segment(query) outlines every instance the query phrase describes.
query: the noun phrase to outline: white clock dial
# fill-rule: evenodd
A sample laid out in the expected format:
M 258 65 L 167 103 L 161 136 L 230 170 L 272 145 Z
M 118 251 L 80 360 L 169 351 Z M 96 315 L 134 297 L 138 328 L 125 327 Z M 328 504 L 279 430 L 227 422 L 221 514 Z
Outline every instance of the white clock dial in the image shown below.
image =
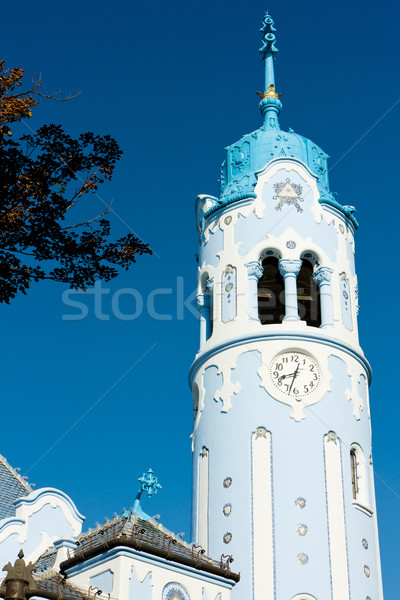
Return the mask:
M 270 364 L 270 376 L 274 386 L 282 394 L 299 402 L 304 398 L 309 396 L 317 390 L 321 382 L 321 378 L 320 369 L 316 361 L 308 355 L 301 352 L 289 351 L 277 355 Z

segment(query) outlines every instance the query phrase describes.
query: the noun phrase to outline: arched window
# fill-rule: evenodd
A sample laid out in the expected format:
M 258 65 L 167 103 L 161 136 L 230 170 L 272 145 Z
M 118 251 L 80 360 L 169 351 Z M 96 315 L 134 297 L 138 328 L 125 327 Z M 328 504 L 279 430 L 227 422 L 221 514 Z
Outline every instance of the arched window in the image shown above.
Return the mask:
M 202 349 L 206 341 L 211 337 L 213 329 L 213 278 L 209 278 L 208 273 L 202 273 L 200 281 L 201 292 L 197 297 L 197 304 L 200 315 L 200 349 Z
M 357 497 L 359 493 L 358 474 L 358 464 L 356 452 L 355 448 L 350 449 L 351 470 L 352 486 L 352 490 L 353 500 L 357 500 Z
M 259 318 L 262 324 L 270 324 L 281 323 L 285 314 L 284 295 L 284 281 L 282 276 L 279 271 L 279 262 L 277 257 L 273 256 L 269 256 L 262 261 L 263 274 L 259 280 L 258 285 L 258 310 Z
M 370 515 L 372 511 L 370 507 L 369 480 L 368 473 L 369 470 L 365 462 L 364 454 L 360 446 L 356 444 L 352 444 L 350 451 L 351 475 L 353 505 Z
M 306 321 L 307 325 L 316 327 L 320 327 L 321 323 L 321 317 L 319 291 L 317 284 L 313 278 L 313 264 L 307 259 L 302 257 L 302 266 L 298 275 L 297 280 L 298 306 L 300 319 Z

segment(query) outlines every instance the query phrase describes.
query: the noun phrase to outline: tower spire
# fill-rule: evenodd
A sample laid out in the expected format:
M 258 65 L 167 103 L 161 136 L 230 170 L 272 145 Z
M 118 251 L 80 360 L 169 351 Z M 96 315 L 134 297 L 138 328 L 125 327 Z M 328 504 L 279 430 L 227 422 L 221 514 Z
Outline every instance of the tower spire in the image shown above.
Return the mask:
M 257 92 L 261 99 L 260 105 L 260 109 L 264 119 L 264 129 L 280 129 L 278 119 L 282 106 L 279 96 L 275 88 L 275 83 L 274 64 L 275 56 L 278 50 L 275 44 L 276 38 L 275 34 L 276 30 L 273 19 L 267 12 L 263 20 L 261 29 L 259 30 L 263 33 L 261 52 L 263 58 L 265 69 L 265 93 Z

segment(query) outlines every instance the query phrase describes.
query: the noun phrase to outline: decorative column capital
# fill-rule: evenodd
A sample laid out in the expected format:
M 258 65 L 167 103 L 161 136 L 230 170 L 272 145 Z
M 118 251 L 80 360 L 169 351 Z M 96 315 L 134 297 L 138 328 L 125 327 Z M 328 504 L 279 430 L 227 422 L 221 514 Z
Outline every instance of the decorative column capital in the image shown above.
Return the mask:
M 206 280 L 205 288 L 206 292 L 211 292 L 213 291 L 214 283 L 214 278 L 212 277 Z
M 319 286 L 330 283 L 332 277 L 333 271 L 331 268 L 322 266 L 317 269 L 313 274 L 313 278 L 317 284 Z
M 264 270 L 259 261 L 251 261 L 251 262 L 244 264 L 247 269 L 248 275 L 250 278 L 254 278 L 258 281 L 261 277 L 263 273 Z
M 279 259 L 279 270 L 282 276 L 285 278 L 285 276 L 290 275 L 297 277 L 302 265 L 302 260 L 296 259 Z
M 198 294 L 196 297 L 196 303 L 197 307 L 200 312 L 200 313 L 204 310 L 209 309 L 210 305 L 210 295 L 208 294 Z

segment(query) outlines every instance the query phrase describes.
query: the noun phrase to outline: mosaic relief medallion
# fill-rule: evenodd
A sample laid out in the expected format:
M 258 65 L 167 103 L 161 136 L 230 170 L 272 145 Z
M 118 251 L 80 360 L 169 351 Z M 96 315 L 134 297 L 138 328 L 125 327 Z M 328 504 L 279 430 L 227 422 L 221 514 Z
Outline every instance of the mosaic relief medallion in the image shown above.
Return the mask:
M 308 530 L 308 529 L 307 525 L 303 524 L 299 524 L 296 529 L 299 536 L 304 536 L 307 534 Z
M 279 200 L 278 204 L 275 206 L 275 210 L 280 210 L 285 204 L 292 205 L 296 207 L 297 212 L 304 212 L 299 203 L 300 202 L 304 202 L 304 200 L 301 196 L 303 190 L 302 186 L 291 182 L 288 177 L 285 181 L 278 183 L 274 183 L 275 196 L 273 196 L 273 200 Z
M 183 586 L 178 583 L 173 582 L 167 584 L 164 588 L 162 594 L 162 600 L 190 600 L 190 597 L 187 591 Z
M 307 555 L 303 553 L 299 553 L 297 557 L 298 561 L 301 565 L 304 565 L 308 563 L 309 559 Z
M 301 509 L 303 509 L 306 505 L 306 500 L 304 498 L 300 497 L 295 500 L 295 502 L 296 506 Z

